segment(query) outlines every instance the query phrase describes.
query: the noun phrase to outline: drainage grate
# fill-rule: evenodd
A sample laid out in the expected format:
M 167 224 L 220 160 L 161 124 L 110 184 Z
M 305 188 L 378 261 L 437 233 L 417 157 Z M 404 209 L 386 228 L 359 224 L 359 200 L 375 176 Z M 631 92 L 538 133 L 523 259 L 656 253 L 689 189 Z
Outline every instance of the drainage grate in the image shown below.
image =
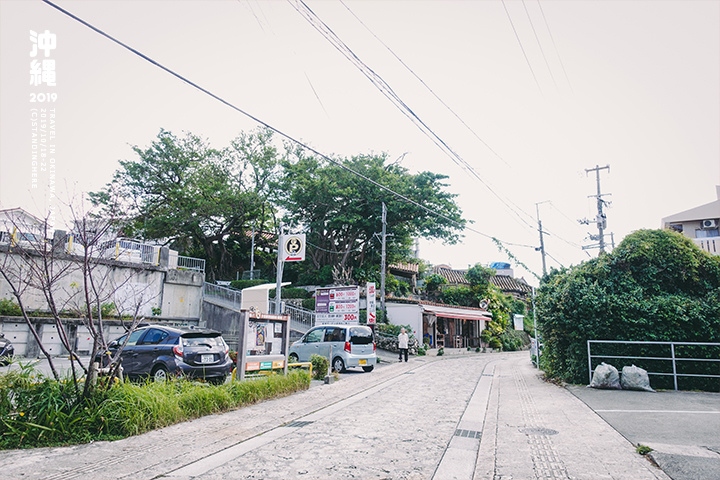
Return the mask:
M 553 435 L 558 434 L 558 431 L 546 428 L 536 427 L 532 427 L 530 428 L 521 428 L 519 432 L 529 435 Z
M 303 427 L 312 423 L 314 423 L 311 421 L 294 421 L 283 426 L 285 427 L 289 427 L 298 428 Z
M 457 429 L 455 433 L 455 437 L 456 436 L 468 438 L 473 438 L 480 439 L 481 437 L 481 432 L 479 431 L 468 430 L 462 429 Z

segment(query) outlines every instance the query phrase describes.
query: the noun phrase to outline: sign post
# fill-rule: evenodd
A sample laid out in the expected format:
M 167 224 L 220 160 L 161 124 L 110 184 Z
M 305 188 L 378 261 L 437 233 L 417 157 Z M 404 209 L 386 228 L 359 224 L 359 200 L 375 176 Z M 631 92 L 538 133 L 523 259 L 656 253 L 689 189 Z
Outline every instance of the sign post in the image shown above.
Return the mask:
M 281 294 L 282 278 L 284 262 L 296 262 L 305 260 L 306 246 L 306 234 L 294 234 L 284 235 L 280 232 L 278 240 L 277 274 L 276 285 L 276 292 L 275 296 L 276 302 L 276 313 L 281 314 L 282 299 Z

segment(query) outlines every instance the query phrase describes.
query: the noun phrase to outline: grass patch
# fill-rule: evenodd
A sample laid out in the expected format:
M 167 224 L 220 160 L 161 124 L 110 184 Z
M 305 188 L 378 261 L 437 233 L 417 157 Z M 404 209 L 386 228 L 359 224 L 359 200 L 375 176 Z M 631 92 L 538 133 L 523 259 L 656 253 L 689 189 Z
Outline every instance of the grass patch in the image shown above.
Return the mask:
M 272 375 L 259 379 L 215 385 L 179 379 L 162 383 L 117 383 L 106 389 L 99 388 L 90 398 L 83 398 L 80 392 L 76 392 L 71 382 L 57 382 L 30 368 L 0 374 L 0 449 L 24 448 L 85 443 L 94 440 L 112 440 L 138 434 L 210 414 L 220 413 L 269 399 L 284 396 L 309 387 L 310 381 L 308 373 L 301 370 L 292 371 L 286 375 Z

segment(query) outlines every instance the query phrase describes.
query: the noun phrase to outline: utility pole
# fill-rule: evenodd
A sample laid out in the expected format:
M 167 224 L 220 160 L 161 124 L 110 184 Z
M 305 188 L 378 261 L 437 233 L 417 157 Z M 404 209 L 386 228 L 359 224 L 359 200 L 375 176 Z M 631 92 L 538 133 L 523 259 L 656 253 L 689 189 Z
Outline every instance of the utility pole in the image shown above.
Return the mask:
M 386 231 L 387 209 L 385 204 L 383 201 L 382 206 L 382 239 L 381 262 L 381 277 L 380 294 L 381 310 L 383 313 L 383 317 L 385 314 L 385 293 L 386 261 Z
M 543 203 L 547 203 L 548 201 L 536 203 L 536 211 L 538 222 L 538 228 L 540 239 L 540 244 L 539 251 L 541 252 L 542 262 L 542 266 L 543 276 L 545 276 L 547 272 L 546 271 L 546 255 L 544 247 L 544 239 L 543 235 L 544 233 L 542 229 L 542 225 L 539 214 L 539 204 Z M 536 251 L 538 250 L 536 247 Z
M 596 176 L 597 194 L 589 197 L 596 197 L 597 201 L 597 210 L 596 223 L 598 230 L 598 234 L 597 239 L 599 242 L 597 246 L 601 254 L 605 252 L 606 245 L 604 236 L 605 236 L 604 230 L 607 226 L 607 220 L 603 209 L 605 202 L 602 198 L 604 194 L 601 193 L 600 180 L 600 171 L 607 169 L 609 173 L 609 165 L 602 167 L 597 166 L 591 169 L 586 169 L 586 175 L 590 172 L 595 172 Z M 591 223 L 587 220 L 582 220 L 581 223 L 586 224 Z M 585 248 L 593 248 L 596 246 L 594 245 L 590 247 L 582 247 Z
M 278 235 L 278 240 L 277 245 L 278 249 L 277 258 L 277 273 L 276 284 L 275 303 L 276 305 L 275 314 L 279 315 L 282 314 L 282 306 L 281 295 L 282 279 L 284 262 L 282 256 L 284 247 L 283 244 L 283 224 L 279 222 Z
M 254 259 L 255 237 L 255 222 L 253 225 L 251 243 L 251 248 L 250 269 L 250 280 L 254 280 Z

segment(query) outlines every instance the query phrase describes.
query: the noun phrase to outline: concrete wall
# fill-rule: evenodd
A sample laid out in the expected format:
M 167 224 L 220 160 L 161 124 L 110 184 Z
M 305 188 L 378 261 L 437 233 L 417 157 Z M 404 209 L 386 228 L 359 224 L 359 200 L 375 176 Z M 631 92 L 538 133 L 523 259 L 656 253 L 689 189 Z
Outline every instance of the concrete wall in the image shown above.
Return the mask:
M 102 304 L 115 303 L 118 314 L 133 314 L 136 305 L 140 305 L 140 314 L 149 318 L 153 318 L 153 310 L 161 309 L 161 317 L 197 322 L 201 315 L 204 273 L 196 271 L 187 271 L 168 269 L 166 261 L 159 266 L 95 259 L 93 277 L 97 287 L 103 292 Z M 60 279 L 54 292 L 56 305 L 62 310 L 81 310 L 84 304 L 84 275 L 80 269 L 79 258 L 69 255 L 61 255 L 55 260 L 54 267 L 56 272 L 65 272 Z M 23 303 L 28 310 L 48 311 L 48 307 L 42 291 L 29 288 L 23 294 Z M 27 266 L 16 253 L 8 252 L 8 246 L 4 245 L 0 247 L 0 262 L 11 271 L 27 270 Z M 0 299 L 8 299 L 18 303 L 5 279 L 0 279 Z
M 408 325 L 411 327 L 412 331 L 408 333 L 413 335 L 420 340 L 422 339 L 423 329 L 422 309 L 420 305 L 415 304 L 393 303 L 386 303 L 386 307 L 388 316 L 388 322 L 395 325 Z
M 222 332 L 224 338 L 226 342 L 232 350 L 238 351 L 238 339 L 240 328 L 241 312 L 205 301 L 202 307 L 202 312 L 203 326 Z

